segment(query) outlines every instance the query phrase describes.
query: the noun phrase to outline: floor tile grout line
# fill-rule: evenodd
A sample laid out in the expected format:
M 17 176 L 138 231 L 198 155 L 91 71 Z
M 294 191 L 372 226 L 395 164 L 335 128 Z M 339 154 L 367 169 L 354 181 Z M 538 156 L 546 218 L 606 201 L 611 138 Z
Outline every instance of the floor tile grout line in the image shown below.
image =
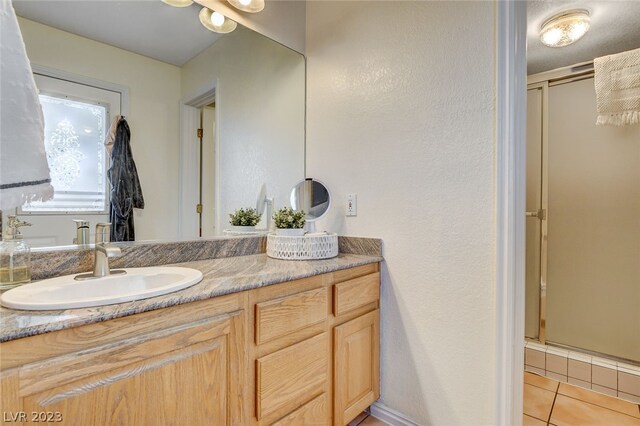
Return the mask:
M 597 404 L 577 398 L 570 396 L 571 395 L 559 394 L 561 395 L 568 398 L 581 402 L 600 408 L 620 414 L 621 414 L 634 419 L 638 419 L 638 417 L 607 407 L 602 406 Z M 555 398 L 554 400 L 554 405 L 555 403 Z
M 523 413 L 523 416 L 525 416 L 525 415 L 539 421 L 543 421 L 541 422 L 546 423 L 545 420 L 539 418 L 532 414 Z
M 538 386 L 534 384 L 530 383 L 524 383 L 526 384 L 537 388 L 540 389 L 544 390 L 548 392 L 555 392 L 552 390 L 550 390 L 541 386 Z
M 551 420 L 557 399 L 558 394 L 562 395 L 575 401 L 581 402 L 600 409 L 606 410 L 609 412 L 620 414 L 632 419 L 639 419 L 635 415 L 607 406 L 592 402 L 570 395 L 560 392 L 560 386 L 564 383 L 536 373 L 531 371 L 525 371 L 525 377 L 527 373 L 533 376 L 537 376 L 552 382 L 556 382 L 555 391 L 551 391 L 546 387 L 539 386 L 538 384 L 525 382 L 526 385 L 529 385 L 538 389 L 554 393 L 554 398 L 551 405 L 551 409 L 546 424 L 549 426 L 554 426 Z M 640 404 L 635 403 L 598 392 L 591 389 L 585 388 L 567 383 L 565 383 L 568 386 L 572 386 L 576 388 L 602 396 L 606 398 L 613 398 L 613 399 L 621 402 L 630 403 L 638 408 L 638 412 L 640 415 Z M 529 414 L 523 413 L 524 414 L 544 422 L 545 421 Z
M 563 393 L 559 393 L 562 395 L 572 399 L 584 402 L 603 408 L 633 417 L 636 417 L 618 410 L 609 407 L 598 404 L 570 395 Z M 640 413 L 640 405 L 632 402 L 605 394 L 599 392 L 584 388 L 579 388 L 588 391 L 589 391 L 598 395 L 614 399 L 614 400 L 635 405 L 639 408 L 639 415 Z
M 559 386 L 560 382 L 545 376 L 542 376 L 538 374 L 531 372 L 527 372 L 535 376 L 543 378 L 547 380 L 552 381 L 558 383 L 556 386 L 556 391 L 558 390 L 558 386 Z M 525 384 L 528 384 L 535 387 L 551 392 L 555 392 L 541 386 L 535 385 L 537 384 L 529 383 L 525 382 Z
M 616 399 L 617 400 L 635 405 L 637 405 L 640 413 L 640 405 L 626 399 L 599 392 L 595 390 L 577 385 L 567 382 L 561 382 L 546 376 L 541 375 L 534 372 L 529 371 L 525 371 L 525 374 L 528 373 L 535 376 L 546 379 L 550 381 L 554 381 L 558 383 L 558 386 L 563 383 L 566 385 L 575 387 L 586 391 L 590 391 L 594 393 Z M 533 383 L 525 382 L 524 383 L 549 392 L 554 392 L 544 387 Z M 602 387 L 616 391 L 616 389 L 609 388 L 605 386 Z M 597 383 L 588 382 L 592 384 L 596 384 Z M 573 398 L 573 399 L 581 400 L 577 398 Z M 566 395 L 561 393 L 563 395 L 568 396 L 570 395 Z M 616 409 L 611 411 L 617 411 Z M 596 403 L 592 405 L 597 405 Z M 602 408 L 607 408 L 606 406 Z M 632 394 L 630 395 L 637 396 Z
M 589 389 L 578 386 L 567 384 L 576 387 L 585 391 L 594 393 L 601 396 L 611 398 L 617 401 L 623 402 L 632 404 L 637 406 L 639 410 L 640 415 L 640 404 L 636 404 L 630 401 L 609 395 Z M 578 398 L 564 393 L 560 393 L 561 395 L 580 401 L 584 402 L 589 403 L 593 405 L 626 415 L 632 417 L 636 417 L 634 416 L 618 410 Z M 559 387 L 558 390 L 559 393 Z
M 547 421 L 547 425 L 549 424 L 553 413 L 553 408 L 554 410 L 556 400 L 558 393 L 560 383 L 558 382 L 554 396 L 553 403 L 552 401 L 551 408 Z

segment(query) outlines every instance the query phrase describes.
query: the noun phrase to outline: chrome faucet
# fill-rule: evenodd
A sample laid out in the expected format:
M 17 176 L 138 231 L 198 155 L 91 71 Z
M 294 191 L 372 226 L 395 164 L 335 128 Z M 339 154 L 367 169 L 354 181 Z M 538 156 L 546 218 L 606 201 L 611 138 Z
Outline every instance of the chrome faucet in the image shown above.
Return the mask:
M 94 267 L 92 273 L 80 274 L 73 279 L 82 280 L 104 277 L 115 274 L 124 274 L 127 272 L 123 270 L 111 270 L 109 264 L 109 258 L 114 257 L 118 257 L 122 255 L 120 248 L 109 244 L 110 240 L 110 233 L 111 223 L 96 223 L 95 240 Z
M 89 221 L 84 220 L 80 219 L 74 219 L 73 221 L 76 225 L 76 231 L 77 233 L 76 238 L 73 239 L 73 244 L 80 245 L 86 245 L 90 243 L 89 236 Z
M 95 238 L 95 255 L 93 277 L 102 277 L 110 275 L 111 271 L 109 265 L 109 257 L 118 257 L 122 255 L 120 247 L 109 245 L 110 239 L 110 233 L 111 223 L 99 223 L 96 225 Z

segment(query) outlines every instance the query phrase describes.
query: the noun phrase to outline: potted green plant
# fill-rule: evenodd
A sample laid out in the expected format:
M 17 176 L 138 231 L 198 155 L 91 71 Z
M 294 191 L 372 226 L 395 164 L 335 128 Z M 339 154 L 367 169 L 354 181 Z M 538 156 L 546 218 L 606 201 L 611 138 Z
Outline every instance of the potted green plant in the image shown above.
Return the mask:
M 285 236 L 304 236 L 305 215 L 305 211 L 295 211 L 287 206 L 276 211 L 273 215 L 274 222 L 276 227 L 276 235 Z
M 255 208 L 242 208 L 238 209 L 233 213 L 229 215 L 230 219 L 230 223 L 233 231 L 244 232 L 250 232 L 255 231 L 255 226 L 261 221 L 261 216 L 257 212 Z

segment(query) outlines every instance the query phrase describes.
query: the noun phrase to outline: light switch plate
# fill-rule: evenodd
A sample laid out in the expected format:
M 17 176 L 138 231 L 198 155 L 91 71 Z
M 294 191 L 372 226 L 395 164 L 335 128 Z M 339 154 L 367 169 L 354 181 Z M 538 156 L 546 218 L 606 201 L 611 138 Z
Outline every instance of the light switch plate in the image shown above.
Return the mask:
M 357 216 L 357 194 L 347 194 L 347 203 L 346 216 Z

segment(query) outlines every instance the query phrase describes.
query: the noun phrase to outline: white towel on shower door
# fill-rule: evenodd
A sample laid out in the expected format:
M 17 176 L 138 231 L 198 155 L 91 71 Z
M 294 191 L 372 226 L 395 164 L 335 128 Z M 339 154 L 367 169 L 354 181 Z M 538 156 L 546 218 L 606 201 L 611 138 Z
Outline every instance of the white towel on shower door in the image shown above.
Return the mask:
M 619 125 L 640 124 L 640 48 L 634 50 L 594 59 L 595 83 L 598 116 L 596 125 Z
M 29 201 L 45 201 L 53 197 L 53 188 L 50 183 L 50 175 L 44 143 L 44 120 L 36 86 L 16 16 L 10 0 L 0 0 L 0 210 L 18 207 Z

